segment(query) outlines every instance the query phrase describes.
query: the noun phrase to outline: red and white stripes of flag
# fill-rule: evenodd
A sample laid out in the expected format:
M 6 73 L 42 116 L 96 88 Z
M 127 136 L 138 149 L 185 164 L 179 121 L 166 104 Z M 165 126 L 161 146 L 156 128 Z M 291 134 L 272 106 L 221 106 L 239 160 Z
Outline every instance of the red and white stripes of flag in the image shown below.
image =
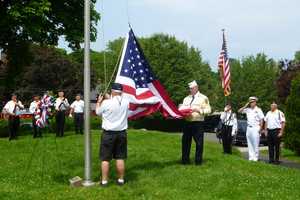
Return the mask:
M 230 70 L 229 57 L 228 57 L 226 41 L 225 36 L 225 31 L 223 28 L 223 40 L 222 49 L 220 55 L 219 54 L 218 65 L 221 78 L 222 86 L 222 87 L 224 90 L 224 94 L 225 96 L 229 96 L 231 94 L 230 81 L 231 81 Z

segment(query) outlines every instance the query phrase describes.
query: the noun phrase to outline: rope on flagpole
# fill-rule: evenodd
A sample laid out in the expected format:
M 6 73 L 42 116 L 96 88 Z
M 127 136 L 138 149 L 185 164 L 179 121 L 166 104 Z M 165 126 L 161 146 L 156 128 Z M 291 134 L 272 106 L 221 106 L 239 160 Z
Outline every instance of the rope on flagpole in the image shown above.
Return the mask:
M 129 8 L 129 4 L 128 0 L 124 0 L 126 1 L 126 10 L 127 20 L 130 27 L 130 21 Z
M 38 146 L 39 140 L 36 140 L 33 146 L 32 151 L 29 158 L 28 163 L 25 169 L 25 173 L 23 177 L 24 178 L 24 182 L 26 182 L 26 179 L 28 175 L 28 173 L 32 163 L 34 154 L 35 154 L 37 146 Z
M 105 13 L 104 10 L 104 0 L 102 0 L 101 10 L 102 16 L 101 25 L 102 23 L 102 33 L 103 49 L 103 60 L 104 76 L 104 86 L 107 87 L 107 65 L 106 60 L 105 41 L 106 43 L 105 36 L 105 32 L 104 17 L 105 16 L 104 13 Z
M 119 53 L 117 62 L 114 68 L 113 72 L 107 85 L 106 86 L 106 87 L 103 94 L 107 93 L 109 87 L 114 77 L 118 67 L 118 65 L 120 61 L 122 54 L 124 46 L 124 44 L 123 42 L 122 48 L 121 48 Z
M 107 66 L 106 51 L 105 42 L 106 42 L 105 38 L 105 34 L 104 17 L 104 0 L 102 0 L 101 10 L 102 16 L 102 28 L 103 46 L 103 59 L 104 77 L 104 84 L 105 88 L 104 89 L 103 94 L 107 93 L 109 87 L 111 83 L 112 82 L 116 72 L 116 70 L 118 66 L 122 53 L 122 51 L 124 44 L 123 44 L 119 54 L 118 57 L 118 59 L 116 65 L 114 67 L 113 72 L 108 82 L 107 71 Z M 127 10 L 128 8 L 128 1 L 127 3 Z M 128 9 L 127 11 L 127 17 L 128 15 Z M 128 19 L 129 21 L 129 16 Z

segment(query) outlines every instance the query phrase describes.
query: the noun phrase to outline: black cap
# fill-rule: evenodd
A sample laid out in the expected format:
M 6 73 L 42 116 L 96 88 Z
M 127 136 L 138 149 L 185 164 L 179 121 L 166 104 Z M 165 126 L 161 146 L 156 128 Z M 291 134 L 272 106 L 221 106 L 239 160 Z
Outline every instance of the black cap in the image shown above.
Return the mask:
M 113 83 L 112 86 L 112 90 L 117 91 L 118 91 L 122 92 L 123 88 L 122 84 L 118 83 Z

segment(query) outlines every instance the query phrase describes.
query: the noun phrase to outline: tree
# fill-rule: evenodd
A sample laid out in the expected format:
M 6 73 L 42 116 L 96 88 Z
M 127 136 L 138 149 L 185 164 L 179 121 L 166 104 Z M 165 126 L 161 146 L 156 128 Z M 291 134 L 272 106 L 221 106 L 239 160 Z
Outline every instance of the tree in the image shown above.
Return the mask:
M 300 51 L 296 51 L 294 56 L 294 60 L 299 63 L 300 63 Z
M 189 47 L 186 42 L 178 41 L 175 37 L 163 34 L 155 34 L 146 38 L 140 38 L 139 41 L 147 59 L 155 74 L 164 86 L 170 95 L 172 100 L 177 104 L 181 103 L 184 97 L 188 94 L 187 83 L 193 80 L 197 80 L 200 86 L 200 90 L 209 97 L 215 97 L 215 90 L 217 86 L 217 80 L 215 79 L 215 75 L 211 70 L 208 63 L 204 62 L 201 56 L 201 52 L 197 49 L 193 47 Z M 91 52 L 92 67 L 97 71 L 97 76 L 102 80 L 104 80 L 106 76 L 107 82 L 112 76 L 114 71 L 119 58 L 124 40 L 122 37 L 109 43 L 105 51 L 99 52 Z M 82 61 L 82 52 L 77 52 L 70 55 L 73 59 Z M 106 59 L 106 74 L 104 72 L 104 55 Z M 212 104 L 215 103 L 216 98 L 211 98 Z
M 33 56 L 32 61 L 29 65 L 24 67 L 24 72 L 17 83 L 19 86 L 17 92 L 22 99 L 26 100 L 30 100 L 30 98 L 33 94 L 37 94 L 42 95 L 46 91 L 51 90 L 49 91 L 57 92 L 57 90 L 62 89 L 65 91 L 67 97 L 73 99 L 76 93 L 82 93 L 83 89 L 83 65 L 77 62 L 70 60 L 65 51 L 60 50 L 53 47 L 42 47 L 34 45 L 30 48 L 30 52 Z M 92 86 L 95 81 L 94 71 L 92 71 Z
M 171 97 L 175 102 L 177 104 L 181 103 L 183 98 L 188 94 L 187 87 L 187 83 L 193 80 L 197 80 L 201 91 L 202 92 L 210 97 L 213 93 L 213 89 L 211 89 L 215 87 L 213 80 L 213 74 L 208 64 L 209 63 L 204 62 L 201 56 L 201 52 L 197 49 L 193 47 L 189 47 L 186 42 L 179 41 L 173 36 L 166 35 L 162 34 L 155 34 L 148 38 L 141 38 L 140 42 L 146 56 L 154 72 L 169 93 Z
M 6 0 L 4 1 L 0 1 L 0 28 L 1 32 L 0 37 L 0 48 L 2 48 L 7 55 L 8 63 L 8 75 L 5 82 L 8 90 L 12 90 L 15 86 L 17 79 L 22 72 L 24 66 L 29 65 L 31 56 L 29 53 L 30 44 L 33 43 L 43 45 L 57 45 L 60 36 L 64 36 L 69 45 L 73 49 L 80 49 L 80 44 L 83 40 L 83 23 L 84 1 L 80 0 Z M 100 14 L 95 11 L 95 5 L 96 0 L 91 0 L 91 39 L 93 42 L 96 38 L 96 25 L 100 18 Z
M 4 50 L 9 48 L 13 45 L 20 42 L 34 42 L 42 44 L 47 44 L 56 45 L 60 36 L 64 35 L 71 48 L 76 49 L 80 49 L 80 43 L 83 42 L 83 27 L 84 1 L 80 0 L 63 0 L 59 1 L 55 0 L 7 0 L 3 1 L 0 1 L 0 13 L 1 17 L 0 22 L 0 28 L 1 32 L 0 39 L 0 45 Z M 91 0 L 91 38 L 93 42 L 96 38 L 96 25 L 101 16 L 96 12 L 94 4 L 95 4 L 96 0 Z
M 231 96 L 229 98 L 235 108 L 238 108 L 244 105 L 248 100 L 248 96 L 257 96 L 259 99 L 259 105 L 266 111 L 269 107 L 270 102 L 277 99 L 277 92 L 275 86 L 276 80 L 278 75 L 279 69 L 275 61 L 271 59 L 268 59 L 266 55 L 262 54 L 258 54 L 255 56 L 249 56 L 242 59 L 241 61 L 237 60 L 231 60 L 231 74 L 232 80 L 231 84 L 232 92 Z
M 284 139 L 286 147 L 294 151 L 299 155 L 300 155 L 300 107 L 300 76 L 298 72 L 298 75 L 293 80 L 291 85 L 291 89 L 289 97 L 287 98 L 286 113 L 287 121 L 287 125 L 285 137 Z

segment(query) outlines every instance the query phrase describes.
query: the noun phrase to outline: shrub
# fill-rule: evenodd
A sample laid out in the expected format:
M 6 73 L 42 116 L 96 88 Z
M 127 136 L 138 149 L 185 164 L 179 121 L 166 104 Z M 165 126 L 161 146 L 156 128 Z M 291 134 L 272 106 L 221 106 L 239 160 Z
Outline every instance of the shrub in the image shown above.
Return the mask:
M 287 121 L 287 125 L 285 137 L 284 139 L 286 147 L 296 152 L 296 154 L 300 155 L 300 74 L 292 81 L 290 94 L 287 100 L 286 111 Z
M 31 119 L 22 120 L 24 119 L 21 120 L 21 125 L 18 132 L 18 135 L 28 135 L 32 134 Z M 1 121 L 0 119 L 0 137 L 8 137 L 9 135 L 8 127 L 8 123 L 7 121 L 2 119 Z M 99 117 L 93 116 L 91 118 L 91 123 L 90 127 L 91 129 L 100 130 L 101 126 L 101 121 Z M 65 131 L 74 131 L 74 123 L 73 118 L 66 117 L 65 126 Z M 55 133 L 56 128 L 55 117 L 53 117 L 49 119 L 50 121 L 50 125 L 48 128 L 47 132 L 54 133 Z

